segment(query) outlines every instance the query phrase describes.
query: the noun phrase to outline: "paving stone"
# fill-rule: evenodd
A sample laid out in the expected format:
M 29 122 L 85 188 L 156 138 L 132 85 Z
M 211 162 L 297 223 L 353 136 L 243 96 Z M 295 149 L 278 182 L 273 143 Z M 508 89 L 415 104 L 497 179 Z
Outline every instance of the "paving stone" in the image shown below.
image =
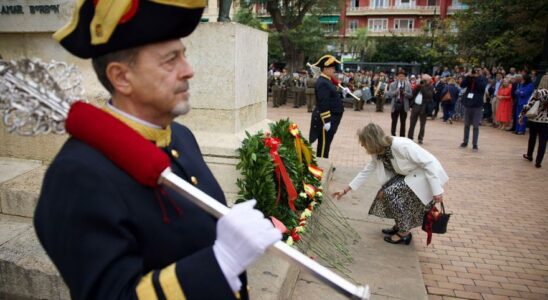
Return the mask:
M 463 133 L 463 122 L 454 122 L 451 126 L 438 120 L 427 120 L 425 138 L 423 147 L 434 154 L 445 168 L 450 178 L 445 187 L 446 208 L 453 212 L 447 234 L 433 236 L 433 246 L 425 247 L 425 237 L 420 234 L 420 229 L 414 232 L 414 242 L 421 264 L 427 266 L 434 274 L 422 274 L 425 280 L 447 282 L 447 276 L 435 275 L 435 269 L 442 269 L 442 265 L 447 264 L 467 268 L 466 272 L 527 280 L 538 283 L 519 283 L 529 288 L 548 283 L 548 271 L 544 266 L 548 265 L 548 253 L 544 240 L 538 239 L 545 236 L 548 205 L 545 190 L 548 173 L 548 161 L 539 169 L 521 157 L 527 146 L 528 135 L 520 136 L 486 126 L 480 126 L 479 146 L 481 151 L 472 152 L 470 148 L 464 149 L 459 148 Z M 338 167 L 362 167 L 371 159 L 358 144 L 355 131 L 370 122 L 378 123 L 386 132 L 390 131 L 390 115 L 385 108 L 385 113 L 374 113 L 374 105 L 365 105 L 365 111 L 357 112 L 349 110 L 345 112 L 331 148 L 330 159 Z M 289 117 L 298 124 L 304 133 L 309 131 L 311 114 L 303 108 L 295 109 L 287 107 L 272 108 L 269 102 L 268 119 L 275 120 Z M 508 296 L 482 292 L 484 299 L 509 299 Z M 534 293 L 512 296 L 525 298 L 541 295 L 548 300 L 548 294 L 544 294 L 544 289 Z M 496 288 L 502 288 L 498 282 L 491 282 Z M 527 205 L 516 205 L 526 199 Z M 510 272 L 507 276 L 499 272 Z M 504 290 L 523 293 L 517 290 Z M 355 203 L 364 204 L 357 199 Z

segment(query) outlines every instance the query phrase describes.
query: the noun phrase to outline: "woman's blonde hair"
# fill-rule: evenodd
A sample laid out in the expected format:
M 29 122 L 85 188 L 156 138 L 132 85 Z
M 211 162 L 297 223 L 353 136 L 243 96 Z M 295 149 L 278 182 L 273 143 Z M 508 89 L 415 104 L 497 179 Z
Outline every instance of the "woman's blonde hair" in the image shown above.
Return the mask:
M 391 146 L 392 140 L 392 136 L 386 136 L 382 128 L 378 125 L 373 123 L 369 123 L 363 128 L 358 130 L 357 134 L 361 145 L 365 147 L 366 151 L 370 154 L 380 154 L 384 152 L 386 148 Z

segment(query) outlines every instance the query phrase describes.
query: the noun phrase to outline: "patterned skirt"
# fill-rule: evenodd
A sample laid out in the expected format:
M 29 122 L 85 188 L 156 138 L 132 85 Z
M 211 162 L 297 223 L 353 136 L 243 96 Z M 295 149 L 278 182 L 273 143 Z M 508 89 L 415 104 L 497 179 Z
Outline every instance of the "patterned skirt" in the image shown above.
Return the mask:
M 430 210 L 434 204 L 432 200 L 428 205 L 424 205 L 421 201 L 405 182 L 405 176 L 401 175 L 396 175 L 383 185 L 377 194 L 369 211 L 369 214 L 383 218 L 388 218 L 395 219 L 396 224 L 400 232 L 406 232 L 411 229 L 422 225 L 424 214 Z

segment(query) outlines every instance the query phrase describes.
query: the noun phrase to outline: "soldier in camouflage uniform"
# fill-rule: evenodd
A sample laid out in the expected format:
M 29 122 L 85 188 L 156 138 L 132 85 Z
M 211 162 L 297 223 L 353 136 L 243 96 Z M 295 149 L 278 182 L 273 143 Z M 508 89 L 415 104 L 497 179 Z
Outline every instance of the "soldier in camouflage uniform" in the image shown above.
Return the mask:
M 280 80 L 281 78 L 281 88 L 282 86 L 281 94 L 281 98 L 280 105 L 286 104 L 287 103 L 288 91 L 290 87 L 291 75 L 289 74 L 288 73 L 286 69 L 284 68 L 281 75 Z
M 273 100 L 273 107 L 278 107 L 283 104 L 282 103 L 282 84 L 280 72 L 275 72 L 272 81 L 272 87 L 271 85 Z
M 312 112 L 314 107 L 316 104 L 316 102 L 314 88 L 315 87 L 317 78 L 313 77 L 315 76 L 310 75 L 307 79 L 306 77 L 305 86 L 305 91 L 307 110 L 308 112 Z
M 383 112 L 383 109 L 385 101 L 385 96 L 388 89 L 388 84 L 385 76 L 384 73 L 381 73 L 379 80 L 375 88 L 375 93 L 374 93 L 376 100 L 376 112 Z

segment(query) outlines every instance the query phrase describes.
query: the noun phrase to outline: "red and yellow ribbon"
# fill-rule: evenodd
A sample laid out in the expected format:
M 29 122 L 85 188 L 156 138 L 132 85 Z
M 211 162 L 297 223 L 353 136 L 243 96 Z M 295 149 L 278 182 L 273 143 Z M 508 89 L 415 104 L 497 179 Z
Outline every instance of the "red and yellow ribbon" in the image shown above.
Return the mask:
M 310 151 L 307 146 L 301 138 L 300 134 L 300 130 L 298 128 L 297 124 L 293 123 L 292 122 L 289 126 L 289 131 L 295 138 L 295 147 L 297 155 L 299 162 L 303 163 L 302 162 L 302 158 L 304 155 L 305 162 L 306 160 L 307 165 L 311 163 L 311 155 Z
M 288 204 L 291 210 L 296 211 L 294 203 L 298 195 L 296 190 L 292 182 L 280 156 L 278 152 L 278 149 L 281 143 L 280 139 L 267 136 L 264 141 L 266 147 L 270 148 L 270 154 L 274 162 L 275 167 L 275 171 L 278 181 L 278 190 L 277 203 L 279 203 L 281 195 L 281 180 L 282 178 L 287 191 L 288 197 Z
M 311 184 L 309 184 L 303 183 L 303 187 L 305 192 L 310 199 L 313 199 L 315 197 L 316 193 L 316 188 Z
M 317 166 L 310 164 L 309 163 L 308 168 L 309 172 L 316 178 L 319 180 L 321 180 L 323 176 L 323 170 Z

